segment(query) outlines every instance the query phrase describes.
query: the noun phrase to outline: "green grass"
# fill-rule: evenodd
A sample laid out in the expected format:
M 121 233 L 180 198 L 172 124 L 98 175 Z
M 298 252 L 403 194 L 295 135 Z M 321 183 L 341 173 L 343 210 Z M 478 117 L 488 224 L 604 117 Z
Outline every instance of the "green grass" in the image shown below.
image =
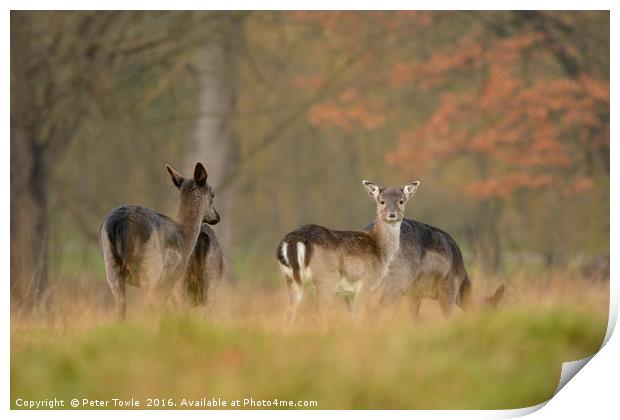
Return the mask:
M 73 398 L 107 399 L 114 398 L 220 398 L 232 400 L 252 397 L 256 400 L 317 400 L 319 409 L 502 409 L 523 407 L 537 404 L 551 397 L 558 383 L 562 362 L 586 357 L 600 348 L 607 322 L 603 315 L 556 306 L 538 310 L 509 308 L 494 313 L 458 314 L 448 320 L 417 324 L 395 323 L 353 328 L 337 327 L 325 333 L 302 327 L 287 334 L 257 325 L 236 325 L 232 323 L 210 323 L 195 315 L 169 314 L 150 319 L 137 316 L 122 325 L 110 322 L 87 328 L 60 329 L 14 324 L 11 339 L 11 401 L 14 409 L 16 399 Z

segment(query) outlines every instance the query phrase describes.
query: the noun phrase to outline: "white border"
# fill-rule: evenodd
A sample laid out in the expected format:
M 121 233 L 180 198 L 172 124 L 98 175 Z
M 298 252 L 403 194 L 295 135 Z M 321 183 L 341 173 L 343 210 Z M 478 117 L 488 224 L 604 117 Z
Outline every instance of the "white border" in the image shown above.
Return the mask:
M 384 0 L 380 2 L 364 0 L 353 1 L 349 0 L 332 1 L 326 0 L 299 0 L 294 2 L 283 0 L 273 0 L 261 1 L 241 0 L 211 1 L 189 0 L 168 1 L 164 0 L 152 0 L 148 2 L 131 0 L 126 1 L 114 0 L 105 1 L 99 0 L 92 0 L 86 3 L 75 0 L 48 1 L 34 0 L 8 0 L 8 9 L 21 10 L 174 10 L 516 10 L 520 9 L 525 10 L 533 9 L 546 10 L 612 10 L 615 2 L 607 0 L 575 1 L 561 1 L 557 0 L 545 1 L 525 0 L 521 1 L 507 0 L 500 2 L 489 0 L 477 0 L 464 2 L 439 0 L 430 2 L 417 0 Z
M 4 161 L 4 176 L 1 181 L 6 195 L 10 190 L 10 71 L 9 67 L 10 29 L 10 9 L 24 10 L 33 9 L 78 10 L 88 6 L 93 9 L 139 9 L 148 10 L 187 9 L 191 10 L 208 9 L 214 10 L 255 9 L 277 10 L 282 9 L 318 10 L 327 9 L 355 9 L 366 10 L 380 8 L 386 10 L 413 9 L 424 10 L 457 10 L 465 5 L 467 10 L 504 9 L 562 9 L 575 10 L 588 9 L 611 10 L 612 45 L 611 52 L 617 46 L 619 21 L 612 1 L 591 0 L 587 2 L 565 1 L 470 1 L 466 3 L 453 1 L 436 1 L 430 2 L 384 0 L 380 3 L 343 1 L 339 2 L 321 0 L 290 2 L 279 0 L 256 2 L 237 0 L 213 2 L 178 0 L 174 2 L 157 0 L 146 2 L 109 0 L 84 2 L 74 1 L 11 1 L 4 2 L 7 8 L 3 16 L 5 36 L 2 45 L 2 56 L 5 60 L 2 70 L 4 84 L 2 106 L 2 120 L 6 139 L 0 142 L 1 151 Z M 618 314 L 618 267 L 614 263 L 618 254 L 617 240 L 620 225 L 611 217 L 611 295 L 610 318 L 605 346 L 579 374 L 545 405 L 515 410 L 485 411 L 390 411 L 387 415 L 394 418 L 428 417 L 437 418 L 500 418 L 521 416 L 535 411 L 534 417 L 538 419 L 568 418 L 588 416 L 609 417 L 611 413 L 617 413 L 617 375 L 620 371 L 620 362 L 617 356 L 620 348 L 618 337 L 611 336 Z M 0 230 L 3 239 L 0 259 L 4 281 L 2 296 L 4 310 L 0 316 L 0 322 L 3 332 L 3 344 L 0 348 L 2 364 L 0 410 L 5 413 L 10 408 L 9 377 L 10 322 L 9 318 L 10 296 L 9 289 L 10 267 L 9 262 L 10 242 L 9 205 L 1 207 Z M 288 417 L 291 413 L 283 411 L 207 411 L 203 412 L 174 412 L 175 417 L 179 415 L 198 418 L 215 416 L 225 418 L 247 415 L 254 418 L 265 419 Z M 31 411 L 11 411 L 10 416 L 24 418 L 29 418 L 41 415 L 54 417 L 75 418 L 83 416 L 84 412 L 63 410 L 43 412 Z M 611 213 L 618 209 L 618 192 L 613 181 L 617 179 L 617 171 L 613 163 L 619 162 L 615 138 L 611 143 Z M 620 121 L 614 99 L 618 99 L 618 88 L 612 79 L 611 90 L 611 103 L 612 139 L 615 132 L 613 122 Z M 167 418 L 171 413 L 161 411 L 151 411 L 127 412 L 119 411 L 112 415 L 148 416 L 152 418 Z M 307 418 L 317 416 L 341 416 L 342 412 L 324 411 L 295 411 L 295 417 Z M 346 414 L 363 417 L 376 415 L 375 411 L 354 411 Z M 87 415 L 100 418 L 111 416 L 109 411 L 90 411 Z M 611 75 L 618 74 L 617 57 L 612 54 Z

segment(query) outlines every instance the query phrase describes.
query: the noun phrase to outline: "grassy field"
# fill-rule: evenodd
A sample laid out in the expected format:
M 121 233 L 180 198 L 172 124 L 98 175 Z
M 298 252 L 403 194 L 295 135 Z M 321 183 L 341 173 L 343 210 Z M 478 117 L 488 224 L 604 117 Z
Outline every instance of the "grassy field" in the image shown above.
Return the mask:
M 11 396 L 13 409 L 17 398 L 32 400 L 49 398 L 134 399 L 146 404 L 148 398 L 163 399 L 164 403 L 216 398 L 229 401 L 240 400 L 316 401 L 318 409 L 496 409 L 517 408 L 537 404 L 551 397 L 558 383 L 562 362 L 583 358 L 599 350 L 607 326 L 608 285 L 558 277 L 546 281 L 516 280 L 509 283 L 506 305 L 493 312 L 456 313 L 447 320 L 440 316 L 433 301 L 423 303 L 422 318 L 414 323 L 409 319 L 405 301 L 376 318 L 367 318 L 354 327 L 344 320 L 345 311 L 338 306 L 332 311 L 333 326 L 327 331 L 317 331 L 307 308 L 296 328 L 285 333 L 280 327 L 284 296 L 281 289 L 272 291 L 243 288 L 224 291 L 217 319 L 207 320 L 197 312 L 151 313 L 133 309 L 124 325 L 116 322 L 109 313 L 110 307 L 90 305 L 88 299 L 67 298 L 64 304 L 57 302 L 45 317 L 13 317 L 11 340 Z

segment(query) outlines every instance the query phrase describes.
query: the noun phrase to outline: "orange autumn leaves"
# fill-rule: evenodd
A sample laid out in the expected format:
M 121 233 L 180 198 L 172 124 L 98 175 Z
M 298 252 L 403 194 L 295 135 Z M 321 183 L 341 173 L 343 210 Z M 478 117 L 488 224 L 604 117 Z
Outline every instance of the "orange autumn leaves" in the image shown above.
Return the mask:
M 557 39 L 550 43 L 548 31 L 526 26 L 507 34 L 498 35 L 482 25 L 466 26 L 456 42 L 439 43 L 429 50 L 414 37 L 398 36 L 398 31 L 408 31 L 417 26 L 433 31 L 432 21 L 451 17 L 424 14 L 402 15 L 397 13 L 374 15 L 374 24 L 385 28 L 383 36 L 400 39 L 390 47 L 402 49 L 373 55 L 376 63 L 366 63 L 359 75 L 337 94 L 313 106 L 308 115 L 310 122 L 320 128 L 335 128 L 348 133 L 385 130 L 391 133 L 397 132 L 397 147 L 386 153 L 387 162 L 396 166 L 414 165 L 427 169 L 456 157 L 469 156 L 481 164 L 478 173 L 464 180 L 463 190 L 471 197 L 483 199 L 492 197 L 505 198 L 517 191 L 555 188 L 566 193 L 587 191 L 593 181 L 580 170 L 588 148 L 603 148 L 609 145 L 609 81 L 588 72 L 587 65 L 574 75 L 562 70 L 557 55 Z M 433 108 L 416 112 L 424 118 L 410 123 L 405 116 L 417 110 L 408 108 L 411 96 L 427 96 Z M 351 45 L 368 34 L 364 25 L 347 26 L 345 45 Z M 330 37 L 337 38 L 341 29 L 332 15 L 329 19 Z M 565 51 L 575 55 L 579 51 L 567 38 Z M 366 73 L 373 73 L 371 85 Z M 398 108 L 407 110 L 399 115 Z
M 433 78 L 426 65 L 420 66 L 425 77 L 420 87 L 427 90 L 432 82 L 444 83 L 459 72 L 458 64 L 477 66 L 484 70 L 485 77 L 471 89 L 440 94 L 438 105 L 427 120 L 419 126 L 401 130 L 397 149 L 388 155 L 388 160 L 396 165 L 412 161 L 424 166 L 438 159 L 446 159 L 464 154 L 472 155 L 485 162 L 485 170 L 481 171 L 480 179 L 472 181 L 465 189 L 470 196 L 483 199 L 493 197 L 506 198 L 519 189 L 536 189 L 554 187 L 566 192 L 586 190 L 592 183 L 569 176 L 579 164 L 581 149 L 593 146 L 593 142 L 605 142 L 604 136 L 592 134 L 605 129 L 604 115 L 609 106 L 609 84 L 584 74 L 573 78 L 562 76 L 549 76 L 543 73 L 525 75 L 521 72 L 522 56 L 526 50 L 536 48 L 537 36 L 526 36 L 519 39 L 502 41 L 499 48 L 472 48 L 441 65 L 437 78 Z M 431 58 L 430 62 L 437 63 L 440 59 Z
M 372 103 L 366 104 L 360 100 L 359 95 L 356 89 L 350 88 L 341 93 L 337 98 L 314 105 L 309 112 L 309 118 L 312 123 L 318 126 L 332 125 L 339 128 L 348 133 L 352 133 L 356 129 L 374 130 L 379 128 L 386 123 L 386 118 L 378 103 Z

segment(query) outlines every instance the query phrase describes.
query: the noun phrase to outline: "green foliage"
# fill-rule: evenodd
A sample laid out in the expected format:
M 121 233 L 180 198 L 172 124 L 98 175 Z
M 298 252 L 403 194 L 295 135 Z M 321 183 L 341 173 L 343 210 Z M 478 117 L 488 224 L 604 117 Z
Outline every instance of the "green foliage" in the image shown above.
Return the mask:
M 256 399 L 318 400 L 320 409 L 354 408 L 387 409 L 503 409 L 524 407 L 540 403 L 551 397 L 557 385 L 562 362 L 586 357 L 599 350 L 605 331 L 606 317 L 562 306 L 539 310 L 509 309 L 491 313 L 456 316 L 449 320 L 425 325 L 395 324 L 389 327 L 337 328 L 325 333 L 302 329 L 285 334 L 266 328 L 210 323 L 192 315 L 169 315 L 133 319 L 122 325 L 106 323 L 88 330 L 59 330 L 19 327 L 13 329 L 11 344 L 11 400 L 18 398 L 85 398 L 98 399 L 121 398 L 210 398 L 241 399 L 249 397 Z

